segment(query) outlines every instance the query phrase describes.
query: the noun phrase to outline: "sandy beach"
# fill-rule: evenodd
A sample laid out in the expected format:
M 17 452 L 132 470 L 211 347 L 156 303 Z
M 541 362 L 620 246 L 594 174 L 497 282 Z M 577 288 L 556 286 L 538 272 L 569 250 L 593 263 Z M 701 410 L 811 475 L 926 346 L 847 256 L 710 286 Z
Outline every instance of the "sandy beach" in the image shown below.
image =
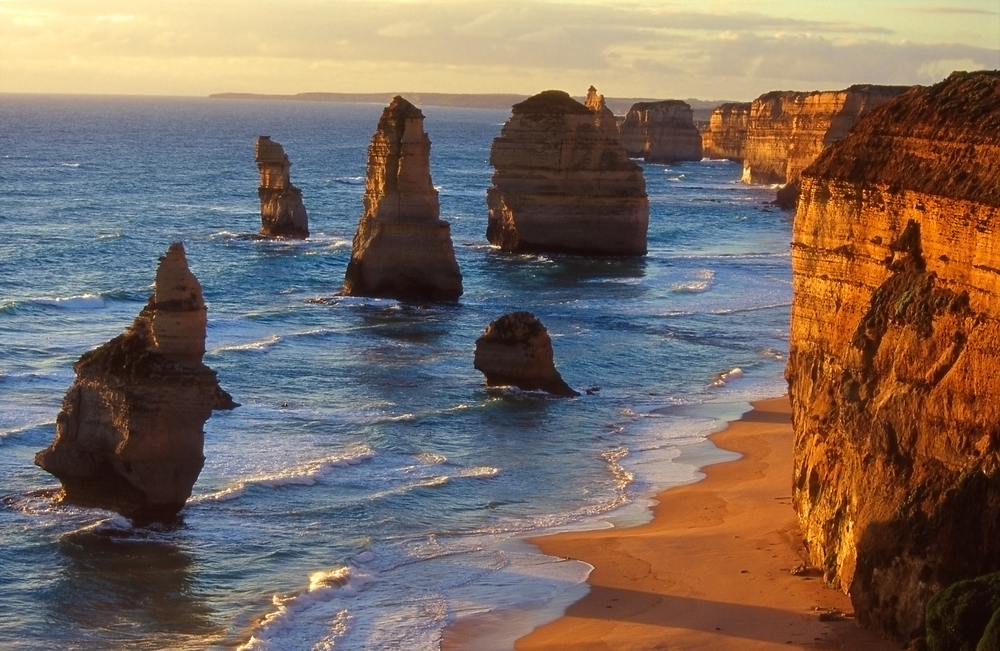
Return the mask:
M 580 649 L 615 650 L 668 649 L 757 650 L 797 648 L 872 651 L 900 648 L 898 644 L 856 627 L 849 597 L 825 586 L 816 573 L 792 574 L 790 570 L 804 564 L 790 494 L 792 436 L 789 401 L 784 397 L 755 402 L 752 411 L 709 438 L 720 448 L 740 453 L 742 458 L 705 467 L 705 480 L 659 493 L 652 522 L 641 526 L 559 534 L 530 540 L 548 555 L 581 560 L 593 566 L 587 596 L 570 606 L 565 615 L 516 641 L 518 651 Z M 475 649 L 477 637 L 489 637 L 488 629 L 504 625 L 502 617 L 462 620 L 447 630 L 442 649 Z

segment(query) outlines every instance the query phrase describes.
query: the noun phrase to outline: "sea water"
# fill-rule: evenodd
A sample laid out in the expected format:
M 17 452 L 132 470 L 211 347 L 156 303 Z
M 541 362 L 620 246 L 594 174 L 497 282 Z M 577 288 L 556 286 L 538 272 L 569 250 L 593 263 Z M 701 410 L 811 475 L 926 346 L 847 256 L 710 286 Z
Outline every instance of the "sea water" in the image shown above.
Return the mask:
M 650 202 L 649 254 L 634 259 L 503 253 L 487 244 L 485 192 L 490 183 L 489 149 L 508 111 L 423 107 L 442 219 L 449 221 L 466 292 L 457 304 L 417 304 L 338 296 L 362 205 L 367 147 L 383 107 L 377 105 L 181 98 L 6 96 L 0 96 L 0 643 L 3 649 L 436 649 L 445 625 L 465 615 L 513 607 L 533 614 L 520 627 L 558 615 L 558 609 L 583 594 L 587 565 L 540 555 L 520 539 L 559 528 L 635 524 L 655 491 L 698 478 L 698 466 L 714 458 L 704 436 L 746 409 L 748 400 L 782 393 L 790 295 L 789 216 L 767 206 L 773 190 L 742 185 L 737 163 L 708 160 L 666 166 L 642 163 Z M 207 363 L 242 407 L 214 414 L 206 424 L 205 465 L 179 526 L 137 528 L 113 513 L 53 503 L 57 481 L 32 464 L 33 455 L 53 440 L 55 420 L 79 355 L 121 333 L 147 301 L 159 257 L 172 241 L 183 241 L 208 305 Z M 584 395 L 570 400 L 514 390 L 487 390 L 472 363 L 475 340 L 491 320 L 516 309 L 532 311 L 548 328 L 562 376 Z M 269 135 L 284 146 L 308 211 L 312 236 L 304 241 L 260 241 L 248 237 L 260 228 L 253 144 L 257 135 Z M 512 629 L 501 647 L 526 630 Z

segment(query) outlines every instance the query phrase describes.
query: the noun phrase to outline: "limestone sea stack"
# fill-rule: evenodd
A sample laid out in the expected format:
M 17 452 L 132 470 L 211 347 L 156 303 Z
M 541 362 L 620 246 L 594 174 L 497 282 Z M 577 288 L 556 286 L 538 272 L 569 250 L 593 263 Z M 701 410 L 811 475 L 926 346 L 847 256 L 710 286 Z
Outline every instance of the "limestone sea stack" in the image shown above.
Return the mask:
M 726 159 L 742 163 L 744 159 L 744 150 L 747 138 L 751 106 L 750 102 L 724 103 L 714 109 L 707 124 L 701 133 L 703 157 L 714 159 Z
M 302 199 L 302 192 L 290 182 L 290 162 L 281 145 L 271 140 L 269 136 L 258 136 L 255 145 L 255 159 L 258 166 L 260 181 L 258 192 L 260 198 L 262 227 L 259 236 L 266 238 L 306 239 L 309 234 L 307 214 Z
M 689 104 L 680 100 L 665 100 L 656 102 L 638 102 L 631 107 L 620 127 L 621 141 L 629 156 L 635 158 L 642 158 L 649 162 L 666 163 L 685 161 L 699 161 L 702 157 L 702 145 L 701 136 L 694 124 L 692 110 Z
M 561 91 L 549 89 L 513 106 L 512 114 L 493 143 L 489 160 L 494 168 L 492 185 L 487 191 L 488 217 L 487 240 L 509 252 L 560 252 L 603 255 L 641 255 L 645 253 L 649 209 L 641 167 L 629 159 L 618 139 L 618 132 L 601 100 L 592 100 L 594 111 Z
M 844 90 L 807 92 L 775 91 L 763 95 L 754 100 L 751 105 L 744 155 L 743 183 L 756 184 L 785 184 L 790 186 L 789 191 L 778 196 L 778 203 L 787 208 L 793 208 L 798 195 L 798 182 L 802 171 L 817 158 L 822 151 L 845 136 L 857 121 L 877 106 L 907 91 L 907 86 L 854 85 Z
M 850 594 L 860 623 L 904 640 L 921 630 L 927 598 L 956 581 L 1000 570 L 1000 210 L 1000 72 L 956 73 L 935 86 L 914 89 L 872 111 L 844 138 L 804 171 L 792 242 L 793 298 L 788 379 L 795 431 L 793 498 L 809 556 L 828 582 Z
M 527 391 L 539 390 L 559 396 L 573 396 L 580 395 L 565 383 L 555 367 L 551 340 L 544 326 L 529 312 L 521 311 L 505 315 L 490 323 L 476 342 L 474 367 L 485 375 L 487 386 L 515 386 Z
M 139 520 L 170 519 L 184 506 L 203 465 L 203 426 L 213 409 L 230 409 L 237 406 L 218 384 L 216 373 L 201 362 L 205 349 L 207 313 L 200 284 L 187 266 L 183 244 L 174 243 L 160 260 L 154 294 L 125 333 L 84 354 L 74 366 L 77 378 L 68 391 L 57 419 L 54 443 L 36 454 L 34 463 L 60 479 L 63 489 L 62 498 L 72 503 L 110 509 Z
M 429 159 L 431 143 L 423 127 L 424 116 L 420 110 L 402 97 L 396 96 L 382 114 L 368 151 L 367 177 L 363 213 L 354 238 L 351 258 L 347 268 L 343 291 L 347 295 L 394 298 L 411 301 L 456 301 L 463 292 L 461 275 L 455 256 L 448 223 L 440 219 L 438 195 L 432 184 Z

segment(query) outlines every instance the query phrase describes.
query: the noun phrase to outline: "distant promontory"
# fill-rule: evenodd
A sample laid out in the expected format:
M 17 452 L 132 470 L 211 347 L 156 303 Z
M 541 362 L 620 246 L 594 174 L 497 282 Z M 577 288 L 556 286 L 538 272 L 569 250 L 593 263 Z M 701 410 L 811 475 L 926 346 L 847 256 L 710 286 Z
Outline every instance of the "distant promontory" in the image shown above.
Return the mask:
M 403 95 L 416 105 L 422 106 L 497 109 L 509 110 L 513 105 L 528 99 L 529 95 L 513 94 L 468 94 L 401 92 L 358 93 L 317 92 L 307 92 L 289 95 L 246 93 L 217 93 L 208 95 L 212 99 L 281 100 L 349 103 L 373 103 L 381 105 L 388 105 L 396 95 Z M 719 106 L 724 100 L 707 100 L 687 99 L 686 102 L 691 106 L 695 121 L 708 121 L 715 107 Z M 658 98 L 605 98 L 606 106 L 617 115 L 625 115 L 631 106 L 640 102 L 655 102 Z M 575 99 L 582 102 L 586 98 L 582 96 Z

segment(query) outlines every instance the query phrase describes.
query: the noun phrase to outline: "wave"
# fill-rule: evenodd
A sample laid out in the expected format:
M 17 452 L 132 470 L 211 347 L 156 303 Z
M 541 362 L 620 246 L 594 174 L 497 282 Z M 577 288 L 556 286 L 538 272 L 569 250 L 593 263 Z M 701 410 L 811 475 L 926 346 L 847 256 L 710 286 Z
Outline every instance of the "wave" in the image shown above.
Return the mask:
M 703 293 L 712 289 L 716 275 L 714 270 L 703 270 L 698 272 L 695 279 L 672 284 L 671 290 L 675 293 L 687 294 L 696 293 Z
M 730 381 L 744 377 L 745 373 L 741 368 L 735 367 L 733 369 L 719 373 L 711 384 L 712 387 L 719 387 L 726 386 Z
M 77 162 L 65 162 L 58 164 L 62 167 L 71 168 L 79 168 L 81 167 L 81 163 Z
M 309 576 L 309 585 L 305 590 L 285 595 L 273 595 L 272 600 L 273 610 L 265 615 L 255 627 L 249 640 L 239 647 L 237 651 L 266 651 L 293 648 L 300 648 L 290 637 L 298 641 L 310 640 L 309 648 L 320 649 L 333 649 L 337 640 L 345 635 L 354 616 L 344 607 L 341 600 L 355 596 L 376 579 L 375 575 L 347 566 L 342 566 L 333 569 L 315 572 Z
M 364 186 L 366 183 L 366 176 L 350 176 L 348 177 L 336 177 L 328 180 L 328 182 L 343 184 L 354 186 Z
M 30 303 L 41 306 L 54 307 L 66 310 L 90 310 L 103 309 L 106 305 L 105 299 L 97 294 L 88 294 L 67 297 L 47 298 L 40 298 L 30 299 Z
M 766 310 L 781 308 L 791 308 L 791 302 L 781 302 L 779 303 L 767 304 L 763 305 L 738 308 L 727 308 L 709 311 L 710 314 L 719 315 L 727 315 Z
M 219 346 L 209 352 L 214 355 L 226 352 L 250 352 L 265 353 L 283 340 L 282 336 L 276 335 L 272 335 L 264 339 L 245 343 Z
M 376 456 L 375 452 L 367 446 L 358 446 L 354 451 L 305 462 L 297 466 L 273 473 L 256 475 L 241 479 L 232 485 L 215 492 L 192 497 L 187 503 L 198 504 L 209 502 L 221 502 L 236 499 L 244 495 L 251 487 L 278 488 L 288 486 L 312 486 L 335 469 L 357 465 Z

